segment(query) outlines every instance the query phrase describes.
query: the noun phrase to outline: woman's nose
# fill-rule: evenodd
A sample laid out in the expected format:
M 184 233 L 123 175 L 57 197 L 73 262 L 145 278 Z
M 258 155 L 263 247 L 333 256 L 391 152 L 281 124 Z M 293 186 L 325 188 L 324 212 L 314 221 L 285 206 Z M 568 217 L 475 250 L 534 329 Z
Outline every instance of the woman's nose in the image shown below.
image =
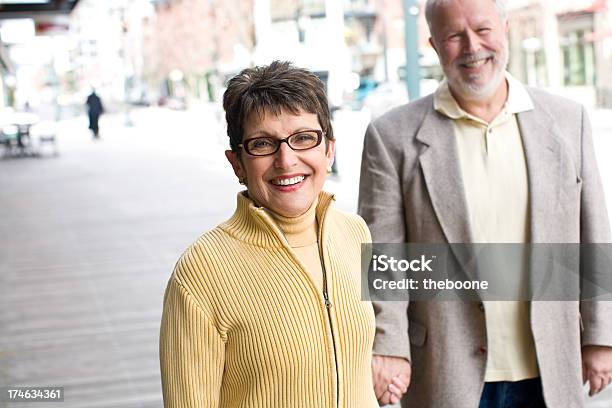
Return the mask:
M 287 143 L 281 143 L 278 150 L 275 154 L 275 167 L 284 169 L 291 167 L 297 163 L 297 152 L 292 149 Z

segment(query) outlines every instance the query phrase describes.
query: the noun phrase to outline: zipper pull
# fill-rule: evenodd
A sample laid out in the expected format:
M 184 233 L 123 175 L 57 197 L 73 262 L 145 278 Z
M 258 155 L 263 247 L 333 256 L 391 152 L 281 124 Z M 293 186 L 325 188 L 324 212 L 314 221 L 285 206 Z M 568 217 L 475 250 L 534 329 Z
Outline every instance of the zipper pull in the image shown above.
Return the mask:
M 330 309 L 332 306 L 332 304 L 330 300 L 329 299 L 327 291 L 322 294 L 324 295 L 325 305 L 327 309 Z

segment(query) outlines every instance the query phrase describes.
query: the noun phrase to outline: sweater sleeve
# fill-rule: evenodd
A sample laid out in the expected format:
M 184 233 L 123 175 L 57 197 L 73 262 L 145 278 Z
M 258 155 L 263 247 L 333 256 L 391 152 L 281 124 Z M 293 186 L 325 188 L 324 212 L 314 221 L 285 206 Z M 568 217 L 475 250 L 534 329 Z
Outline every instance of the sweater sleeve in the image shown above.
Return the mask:
M 160 335 L 160 360 L 164 408 L 208 407 L 218 407 L 224 365 L 225 343 L 210 319 L 174 275 L 170 280 L 165 293 Z

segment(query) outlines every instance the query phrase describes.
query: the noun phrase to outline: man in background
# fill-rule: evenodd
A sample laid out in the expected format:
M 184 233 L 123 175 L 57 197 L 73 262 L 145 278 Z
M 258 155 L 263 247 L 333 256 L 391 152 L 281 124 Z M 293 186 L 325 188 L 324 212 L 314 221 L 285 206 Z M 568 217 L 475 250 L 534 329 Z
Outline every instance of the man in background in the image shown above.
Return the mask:
M 431 34 L 430 41 L 438 55 L 446 77 L 435 93 L 385 114 L 369 126 L 365 139 L 360 186 L 359 211 L 370 227 L 374 242 L 463 243 L 600 243 L 610 242 L 609 223 L 592 144 L 590 126 L 584 109 L 576 103 L 522 85 L 505 71 L 508 60 L 508 23 L 503 0 L 427 0 L 426 15 Z M 584 403 L 582 383 L 588 380 L 591 396 L 601 391 L 612 381 L 612 307 L 610 302 L 531 302 L 518 300 L 499 302 L 380 302 L 375 304 L 377 323 L 373 368 L 377 399 L 383 404 L 397 402 L 397 391 L 391 383 L 395 376 L 412 381 L 402 401 L 404 407 L 445 408 L 582 407 Z

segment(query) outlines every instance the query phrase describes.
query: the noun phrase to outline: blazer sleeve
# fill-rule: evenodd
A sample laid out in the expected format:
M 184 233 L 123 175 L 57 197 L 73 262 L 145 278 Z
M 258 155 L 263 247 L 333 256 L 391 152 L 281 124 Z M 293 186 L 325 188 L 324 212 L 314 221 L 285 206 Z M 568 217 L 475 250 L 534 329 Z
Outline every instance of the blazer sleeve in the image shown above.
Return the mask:
M 610 244 L 610 225 L 602 185 L 597 166 L 592 138 L 591 127 L 585 109 L 582 108 L 581 172 L 582 185 L 581 196 L 581 219 L 580 240 L 582 244 Z M 612 346 L 612 301 L 587 300 L 581 302 L 580 308 L 584 329 L 582 336 L 582 345 L 593 345 Z M 607 282 L 611 281 L 608 275 Z M 612 270 L 606 272 L 612 274 Z M 605 245 L 606 249 L 611 246 Z
M 220 391 L 224 364 L 225 343 L 210 319 L 181 283 L 173 276 L 170 280 L 165 294 L 160 334 L 160 361 L 164 407 L 169 408 L 205 407 L 211 408 L 219 406 Z
M 396 150 L 398 146 L 391 143 L 386 144 L 374 124 L 370 124 L 366 132 L 362 157 L 359 192 L 358 213 L 364 218 L 370 230 L 373 242 L 397 243 L 406 242 L 407 238 L 402 189 L 402 182 L 399 169 L 401 160 Z M 409 302 L 405 301 L 397 302 L 372 302 L 376 318 L 376 333 L 373 349 L 373 354 L 403 357 L 410 360 L 410 344 L 408 334 L 408 318 L 407 314 Z

